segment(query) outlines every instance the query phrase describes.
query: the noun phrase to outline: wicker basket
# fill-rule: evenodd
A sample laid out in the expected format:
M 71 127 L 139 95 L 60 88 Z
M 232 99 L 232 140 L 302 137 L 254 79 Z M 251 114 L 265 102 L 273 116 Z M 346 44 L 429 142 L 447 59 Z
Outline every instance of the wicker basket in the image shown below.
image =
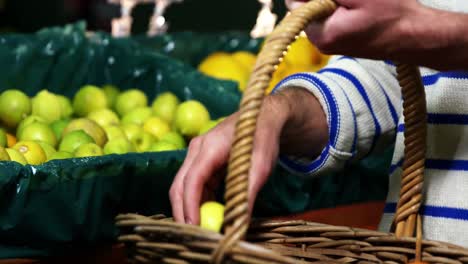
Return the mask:
M 254 71 L 240 106 L 240 116 L 236 126 L 235 139 L 230 155 L 225 195 L 226 205 L 224 228 L 224 234 L 220 234 L 189 225 L 176 223 L 162 216 L 147 217 L 133 214 L 118 215 L 116 224 L 123 230 L 120 238 L 129 248 L 130 262 L 155 263 L 247 263 L 253 264 L 290 263 L 347 263 L 351 262 L 366 263 L 406 263 L 410 261 L 421 261 L 433 263 L 468 263 L 468 249 L 446 243 L 422 240 L 421 221 L 418 213 L 421 202 L 425 153 L 426 125 L 426 106 L 424 90 L 418 68 L 414 66 L 397 64 L 398 79 L 403 93 L 403 112 L 405 119 L 405 160 L 403 166 L 402 187 L 393 226 L 394 234 L 313 223 L 302 221 L 280 221 L 258 220 L 250 221 L 248 210 L 248 176 L 256 121 L 264 95 L 264 90 L 268 85 L 272 75 L 288 47 L 309 22 L 327 17 L 337 8 L 332 0 L 315 0 L 307 3 L 284 19 L 267 40 L 263 49 L 259 55 Z

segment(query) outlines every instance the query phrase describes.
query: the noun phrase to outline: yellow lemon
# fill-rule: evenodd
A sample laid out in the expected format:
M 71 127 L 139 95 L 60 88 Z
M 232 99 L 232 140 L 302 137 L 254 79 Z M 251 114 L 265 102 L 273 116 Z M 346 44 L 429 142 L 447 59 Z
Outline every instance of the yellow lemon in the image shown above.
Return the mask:
M 206 202 L 201 206 L 200 211 L 200 225 L 202 228 L 218 232 L 220 231 L 223 223 L 224 213 L 224 207 L 222 204 L 212 201 L 208 201 L 210 202 Z
M 315 46 L 304 36 L 300 36 L 297 40 L 292 43 L 285 57 L 285 59 L 292 65 L 296 65 L 307 66 L 317 64 L 320 60 L 320 54 Z
M 243 65 L 235 60 L 227 53 L 219 52 L 215 52 L 209 56 L 199 65 L 198 70 L 203 73 L 209 76 L 220 79 L 231 80 L 237 82 L 240 90 L 243 91 L 246 87 L 249 76 L 249 73 L 247 69 L 245 69 Z
M 256 56 L 253 54 L 249 52 L 245 51 L 238 51 L 231 54 L 232 58 L 244 66 L 248 72 L 249 73 L 251 73 L 252 72 L 255 65 L 256 60 Z
M 10 148 L 6 148 L 5 150 L 8 154 L 10 158 L 11 161 L 14 161 L 19 163 L 26 166 L 27 162 L 23 155 L 18 151 L 14 149 Z
M 25 158 L 28 164 L 34 165 L 38 165 L 46 161 L 46 154 L 42 148 L 37 142 L 31 141 L 19 141 L 13 148 L 20 152 Z
M 154 136 L 155 138 L 159 140 L 160 139 L 171 130 L 169 124 L 162 119 L 157 117 L 150 117 L 150 118 L 146 120 L 143 126 L 143 129 L 147 132 Z

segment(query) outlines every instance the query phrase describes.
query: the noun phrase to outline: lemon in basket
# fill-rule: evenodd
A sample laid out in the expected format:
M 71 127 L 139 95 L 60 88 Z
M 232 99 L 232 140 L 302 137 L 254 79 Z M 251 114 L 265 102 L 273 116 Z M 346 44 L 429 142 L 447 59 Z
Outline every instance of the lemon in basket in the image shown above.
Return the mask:
M 107 108 L 108 105 L 107 98 L 103 90 L 98 87 L 91 85 L 86 85 L 81 88 L 78 91 L 75 95 L 73 99 L 73 106 L 74 112 L 77 116 L 82 117 L 86 116 L 90 113 L 94 111 L 102 109 Z
M 117 113 L 122 117 L 126 114 L 135 109 L 141 107 L 146 107 L 148 102 L 146 101 L 148 101 L 147 97 L 143 91 L 135 89 L 131 89 L 126 91 L 119 94 L 116 99 L 114 107 Z
M 60 119 L 62 120 L 58 120 L 50 124 L 50 128 L 52 129 L 56 136 L 57 140 L 59 140 L 62 138 L 62 134 L 64 130 L 68 125 L 70 122 L 70 120 L 64 119 Z
M 160 140 L 162 141 L 158 141 L 153 144 L 152 145 L 149 150 L 155 152 L 168 151 L 172 151 L 180 149 L 174 144 L 170 142 L 164 141 Z
M 223 223 L 224 217 L 224 206 L 218 202 L 210 201 L 206 202 L 201 206 L 200 211 L 200 227 L 206 229 L 211 230 L 216 232 L 220 232 Z
M 48 161 L 53 160 L 57 160 L 68 159 L 73 158 L 73 154 L 65 151 L 58 151 L 52 155 L 48 160 Z
M 124 131 L 121 127 L 115 125 L 112 125 L 108 126 L 104 126 L 103 129 L 104 129 L 108 139 L 108 141 L 114 140 L 115 139 L 121 137 L 127 138 L 127 137 Z
M 14 128 L 25 118 L 31 113 L 31 102 L 28 96 L 22 92 L 18 90 L 6 90 L 0 94 L 0 119 L 1 123 L 9 128 Z
M 180 102 L 178 98 L 173 93 L 169 92 L 165 92 L 161 94 L 153 101 L 152 106 L 153 111 L 154 115 L 159 117 L 166 121 L 166 122 L 170 123 L 172 122 L 174 118 L 175 112 Z
M 106 155 L 113 154 L 123 154 L 133 152 L 137 151 L 136 150 L 133 144 L 125 137 L 119 137 L 114 139 L 113 139 L 106 143 L 104 147 L 104 152 Z
M 104 85 L 102 88 L 102 89 L 106 96 L 109 109 L 110 108 L 114 108 L 114 106 L 116 99 L 120 93 L 120 90 L 116 87 L 112 85 Z
M 100 156 L 104 154 L 104 153 L 101 147 L 94 143 L 85 143 L 87 144 L 83 144 L 76 149 L 74 155 L 76 157 L 91 157 Z
M 55 147 L 57 143 L 57 139 L 55 134 L 53 130 L 47 124 L 39 122 L 35 122 L 35 123 L 30 124 L 23 128 L 21 132 L 18 136 L 19 141 L 42 141 L 47 143 L 54 147 Z
M 88 114 L 87 118 L 94 121 L 95 122 L 102 127 L 110 125 L 118 125 L 120 122 L 120 120 L 116 113 L 109 109 L 104 108 L 106 109 L 100 109 L 92 112 Z
M 69 118 L 72 116 L 73 112 L 73 108 L 70 99 L 62 95 L 57 95 L 58 98 L 60 103 L 61 108 L 62 118 Z
M 199 102 L 194 100 L 190 100 L 180 104 L 176 112 L 175 120 L 175 124 L 177 131 L 181 133 L 182 135 L 190 138 L 198 135 L 200 131 L 210 120 L 210 115 L 207 109 Z
M 249 76 L 249 70 L 240 63 L 232 58 L 229 53 L 219 52 L 215 52 L 204 59 L 198 68 L 199 71 L 209 76 L 220 79 L 231 80 L 237 82 L 241 91 L 245 90 Z
M 34 165 L 38 165 L 46 161 L 47 158 L 45 153 L 41 146 L 36 142 L 32 141 L 19 141 L 13 148 L 20 152 L 25 158 L 28 164 Z
M 26 166 L 27 162 L 25 158 L 18 150 L 11 148 L 7 148 L 5 149 L 9 156 L 11 161 L 14 161 L 19 163 Z
M 144 131 L 148 132 L 150 134 L 156 138 L 158 140 L 159 140 L 166 134 L 171 130 L 170 126 L 167 122 L 162 119 L 158 117 L 150 117 L 150 118 L 146 120 L 143 126 Z
M 186 147 L 186 143 L 184 139 L 179 133 L 173 131 L 169 132 L 161 137 L 160 141 L 168 142 L 176 146 L 178 150 L 179 149 L 182 149 Z
M 66 134 L 64 134 L 63 138 L 60 143 L 59 146 L 58 150 L 61 151 L 69 152 L 70 153 L 74 153 L 78 147 L 84 144 L 89 143 L 95 143 L 94 139 L 89 135 L 82 130 L 76 130 L 70 132 Z
M 56 151 L 54 147 L 49 144 L 45 142 L 40 141 L 36 141 L 36 143 L 38 143 L 44 151 L 44 152 L 46 155 L 46 160 L 49 160 L 52 155 L 56 153 Z
M 7 133 L 4 131 L 6 130 L 0 129 L 0 147 L 7 147 L 8 140 L 7 137 Z
M 122 117 L 121 123 L 124 124 L 135 124 L 140 126 L 143 125 L 146 120 L 150 118 L 153 114 L 153 110 L 149 107 L 141 107 L 134 109 L 129 112 Z
M 72 120 L 64 130 L 63 133 L 63 137 L 64 137 L 69 133 L 73 131 L 82 130 L 87 134 L 93 138 L 94 142 L 100 146 L 104 146 L 108 139 L 104 129 L 95 122 L 89 119 L 85 118 L 77 118 L 79 119 Z
M 61 119 L 62 115 L 62 105 L 58 96 L 46 90 L 42 90 L 31 100 L 32 108 L 32 115 L 39 116 L 46 120 L 47 124 L 57 120 Z
M 5 148 L 1 147 L 0 148 L 0 161 L 7 161 L 11 160 L 9 155 Z

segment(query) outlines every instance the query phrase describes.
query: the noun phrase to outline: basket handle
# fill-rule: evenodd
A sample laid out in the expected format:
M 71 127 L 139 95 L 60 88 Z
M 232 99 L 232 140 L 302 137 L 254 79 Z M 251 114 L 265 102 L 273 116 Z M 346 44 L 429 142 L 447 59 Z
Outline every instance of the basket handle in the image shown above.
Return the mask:
M 282 60 L 289 46 L 293 42 L 308 23 L 326 18 L 334 12 L 336 5 L 332 0 L 313 0 L 292 11 L 290 15 L 285 17 L 266 40 L 264 46 L 259 54 L 252 74 L 240 104 L 239 117 L 236 126 L 233 144 L 230 154 L 226 184 L 225 198 L 226 202 L 224 223 L 225 231 L 225 236 L 213 254 L 213 263 L 222 263 L 225 254 L 232 246 L 245 237 L 250 221 L 248 205 L 248 176 L 250 171 L 254 137 L 257 119 L 266 90 L 278 65 Z M 413 236 L 417 215 L 421 201 L 421 194 L 423 178 L 425 151 L 426 125 L 426 108 L 424 91 L 418 67 L 398 63 L 397 70 L 399 83 L 402 88 L 405 123 L 405 160 L 403 164 L 404 172 L 402 178 L 401 198 L 399 202 L 394 224 L 397 236 Z

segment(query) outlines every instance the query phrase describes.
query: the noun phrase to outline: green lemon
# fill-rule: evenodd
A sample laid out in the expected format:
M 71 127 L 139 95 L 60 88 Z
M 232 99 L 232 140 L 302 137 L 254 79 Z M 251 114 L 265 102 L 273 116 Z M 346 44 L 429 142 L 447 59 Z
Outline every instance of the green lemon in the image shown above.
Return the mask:
M 211 201 L 207 202 L 206 202 L 201 206 L 200 211 L 200 225 L 202 228 L 218 232 L 220 231 L 223 223 L 224 213 L 224 206 L 221 204 L 216 202 Z
M 46 124 L 38 122 L 30 124 L 24 127 L 18 137 L 18 140 L 23 141 L 40 141 L 45 142 L 49 144 L 53 147 L 55 147 L 57 143 L 57 139 L 55 134 L 53 130 Z
M 85 132 L 94 139 L 94 143 L 98 144 L 100 146 L 104 146 L 107 141 L 107 137 L 105 132 L 104 129 L 95 122 L 89 119 L 85 118 L 81 118 L 73 120 L 72 120 L 63 131 L 63 137 L 68 133 L 72 131 L 81 130 Z
M 46 160 L 49 160 L 51 156 L 57 152 L 53 146 L 45 142 L 40 141 L 36 141 L 42 148 L 43 149 L 45 154 L 46 154 Z
M 57 95 L 58 98 L 61 106 L 62 119 L 66 119 L 71 117 L 73 113 L 73 108 L 70 99 L 62 95 Z
M 70 122 L 70 120 L 62 119 L 60 120 L 54 121 L 50 126 L 53 131 L 54 132 L 57 139 L 58 140 L 60 140 L 62 138 L 62 134 L 64 130 L 68 125 Z
M 87 144 L 83 144 L 77 148 L 74 154 L 75 157 L 89 157 L 100 156 L 104 154 L 104 153 L 101 147 L 94 143 L 85 143 Z
M 54 121 L 58 120 L 62 118 L 62 105 L 58 96 L 46 90 L 41 90 L 32 100 L 32 115 L 36 115 L 41 117 L 45 119 L 48 124 Z
M 132 110 L 123 116 L 122 120 L 122 124 L 134 123 L 134 124 L 142 126 L 146 120 L 150 118 L 153 114 L 152 108 L 148 107 L 141 107 L 133 110 Z
M 51 160 L 55 160 L 68 159 L 73 158 L 73 154 L 65 151 L 58 151 L 51 155 L 52 156 L 48 159 Z
M 199 102 L 194 100 L 190 100 L 183 103 L 179 105 L 176 112 L 175 119 L 175 125 L 177 130 L 184 136 L 189 137 L 193 137 L 198 135 L 202 127 L 210 121 L 210 115 L 207 109 Z
M 18 139 L 20 135 L 21 135 L 23 128 L 33 123 L 47 123 L 47 120 L 39 116 L 33 115 L 27 117 L 19 123 L 19 124 L 16 131 L 16 136 Z
M 86 85 L 81 87 L 75 95 L 73 99 L 73 106 L 74 112 L 77 116 L 81 117 L 85 117 L 90 113 L 94 111 L 102 109 L 107 108 L 108 104 L 106 95 L 105 95 L 104 91 L 97 87 L 92 85 Z
M 108 139 L 108 141 L 121 137 L 127 138 L 127 136 L 122 128 L 118 126 L 112 125 L 110 126 L 104 126 L 103 129 L 104 129 Z
M 60 143 L 59 146 L 58 150 L 61 151 L 65 151 L 70 153 L 74 153 L 77 148 L 82 145 L 88 143 L 95 143 L 94 139 L 84 131 L 82 130 L 74 130 L 64 135 L 63 138 Z
M 138 152 L 145 152 L 149 150 L 152 145 L 155 141 L 156 140 L 154 136 L 149 133 L 145 131 L 143 131 L 141 139 L 136 142 L 136 148 Z
M 110 108 L 114 108 L 114 106 L 116 99 L 118 96 L 120 92 L 118 88 L 112 85 L 104 85 L 102 88 L 102 89 L 106 96 L 109 109 Z
M 88 114 L 87 118 L 94 121 L 99 125 L 102 127 L 112 125 L 118 125 L 120 122 L 119 118 L 116 113 L 109 109 L 101 109 L 92 112 Z
M 136 150 L 132 143 L 126 138 L 122 137 L 120 137 L 109 141 L 108 141 L 104 147 L 104 152 L 106 155 L 109 154 L 123 154 L 131 152 L 135 152 Z
M 184 139 L 181 135 L 176 132 L 175 132 L 172 131 L 167 133 L 161 137 L 160 141 L 165 141 L 171 143 L 177 147 L 178 149 L 182 149 L 186 148 L 186 143 Z
M 0 120 L 3 124 L 9 128 L 14 128 L 25 118 L 31 113 L 31 101 L 28 96 L 21 91 L 17 90 L 6 90 L 0 94 Z
M 175 144 L 165 141 L 158 141 L 154 143 L 153 143 L 149 149 L 149 151 L 154 152 L 170 151 L 174 151 L 179 149 Z
M 173 93 L 169 92 L 166 92 L 161 94 L 153 101 L 152 106 L 153 113 L 157 116 L 161 118 L 165 121 L 169 123 L 173 121 L 175 113 L 179 104 L 179 100 Z
M 122 117 L 126 114 L 135 109 L 138 108 L 147 106 L 147 97 L 142 91 L 135 89 L 131 89 L 126 91 L 125 91 L 118 95 L 116 99 L 115 104 L 114 106 L 117 113 Z
M 4 129 L 0 129 L 0 147 L 6 147 L 7 145 L 7 137 L 6 133 Z

